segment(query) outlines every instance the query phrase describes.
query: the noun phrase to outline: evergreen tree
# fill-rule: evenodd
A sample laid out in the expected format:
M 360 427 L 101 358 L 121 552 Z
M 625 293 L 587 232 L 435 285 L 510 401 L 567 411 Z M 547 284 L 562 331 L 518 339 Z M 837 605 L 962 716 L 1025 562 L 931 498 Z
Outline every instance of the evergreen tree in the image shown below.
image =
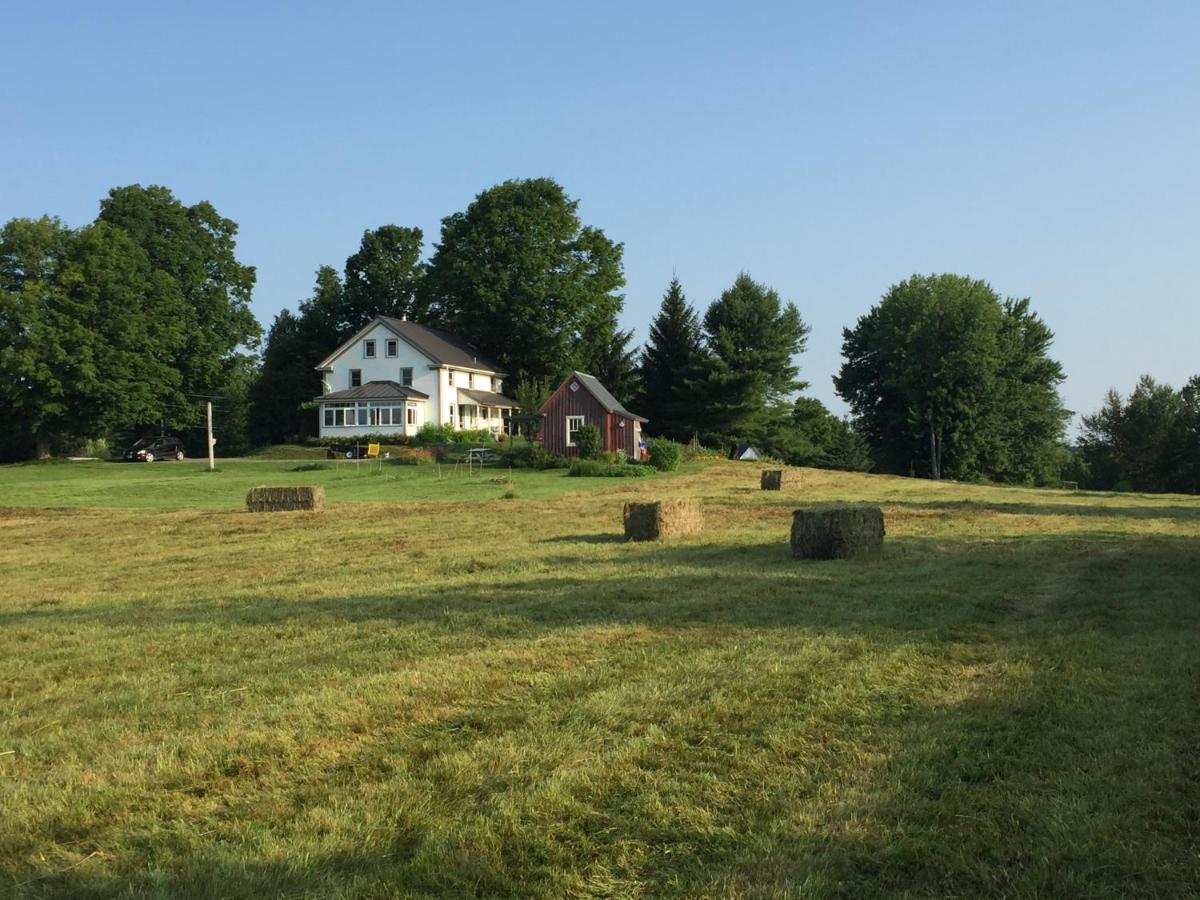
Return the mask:
M 870 471 L 874 466 L 871 449 L 866 437 L 849 422 L 845 420 L 839 420 L 839 427 L 835 428 L 830 446 L 826 454 L 825 464 L 827 468 L 849 471 Z
M 619 401 L 624 404 L 631 404 L 639 392 L 639 375 L 636 363 L 637 349 L 628 347 L 633 337 L 633 332 L 614 329 L 610 340 L 600 346 L 585 370 L 596 377 L 613 395 Z
M 1188 454 L 1189 438 L 1195 404 L 1195 378 L 1180 392 L 1148 375 L 1143 375 L 1125 402 L 1115 390 L 1110 390 L 1101 409 L 1083 418 L 1079 448 L 1092 475 L 1090 486 L 1095 488 L 1144 491 L 1191 490 L 1189 470 L 1195 459 Z
M 703 409 L 686 386 L 685 379 L 692 376 L 703 355 L 700 321 L 695 311 L 687 302 L 678 278 L 673 277 L 663 298 L 659 311 L 651 323 L 648 340 L 642 351 L 639 366 L 641 389 L 637 411 L 649 418 L 648 432 L 678 441 L 685 441 L 703 427 Z
M 693 375 L 685 379 L 685 387 L 705 405 L 703 426 L 709 442 L 727 443 L 743 438 L 765 443 L 787 426 L 790 413 L 788 395 L 804 387 L 793 358 L 804 350 L 809 330 L 794 304 L 782 302 L 777 292 L 741 273 L 730 288 L 711 304 L 704 316 L 705 354 L 693 368 Z

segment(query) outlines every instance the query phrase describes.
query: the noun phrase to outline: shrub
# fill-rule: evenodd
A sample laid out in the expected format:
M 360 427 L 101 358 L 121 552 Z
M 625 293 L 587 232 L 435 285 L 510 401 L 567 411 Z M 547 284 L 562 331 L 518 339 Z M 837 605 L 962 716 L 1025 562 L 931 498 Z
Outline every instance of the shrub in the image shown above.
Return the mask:
M 414 440 L 418 446 L 427 446 L 433 444 L 442 444 L 449 443 L 453 440 L 454 430 L 449 426 L 439 426 L 432 422 L 427 422 L 419 428 Z
M 504 462 L 514 468 L 548 469 L 562 466 L 566 463 L 539 443 L 531 443 L 526 445 L 516 446 L 504 454 Z
M 473 444 L 491 442 L 496 438 L 491 431 L 487 429 L 466 429 L 468 430 L 454 431 L 451 432 L 450 442 L 459 444 L 468 443 Z
M 578 452 L 579 458 L 587 460 L 594 460 L 598 458 L 601 452 L 601 436 L 598 428 L 592 425 L 584 425 L 575 432 L 574 442 Z
M 678 466 L 683 454 L 683 447 L 679 444 L 664 438 L 650 438 L 647 443 L 650 465 L 661 471 L 674 471 Z
M 653 471 L 650 467 L 623 464 L 619 465 L 614 465 L 595 460 L 577 459 L 571 461 L 568 476 L 573 477 L 644 477 L 652 475 Z
M 597 458 L 601 461 L 614 465 L 626 464 L 627 460 L 626 454 L 621 451 L 613 450 L 611 451 L 602 451 Z

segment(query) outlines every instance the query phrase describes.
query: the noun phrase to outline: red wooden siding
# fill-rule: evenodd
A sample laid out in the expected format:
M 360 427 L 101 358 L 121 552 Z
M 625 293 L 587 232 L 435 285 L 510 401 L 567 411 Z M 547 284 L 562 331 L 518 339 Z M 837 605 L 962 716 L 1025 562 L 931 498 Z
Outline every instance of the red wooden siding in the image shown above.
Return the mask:
M 631 456 L 635 455 L 634 436 L 634 420 L 607 411 L 585 386 L 580 384 L 576 391 L 570 390 L 570 385 L 576 381 L 571 377 L 556 390 L 543 408 L 543 417 L 541 427 L 541 441 L 548 450 L 560 456 L 578 456 L 577 447 L 567 447 L 566 420 L 567 416 L 583 416 L 586 424 L 594 426 L 600 431 L 603 450 L 619 450 Z

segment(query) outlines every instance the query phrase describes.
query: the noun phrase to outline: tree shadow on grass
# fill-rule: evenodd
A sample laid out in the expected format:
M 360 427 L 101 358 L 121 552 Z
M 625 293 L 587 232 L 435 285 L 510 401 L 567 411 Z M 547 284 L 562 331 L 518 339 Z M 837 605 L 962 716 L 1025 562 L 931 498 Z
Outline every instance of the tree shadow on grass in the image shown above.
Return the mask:
M 118 630 L 167 628 L 192 622 L 227 627 L 382 620 L 401 626 L 461 627 L 462 617 L 470 617 L 470 628 L 486 634 L 540 636 L 565 628 L 612 624 L 647 625 L 666 630 L 713 626 L 760 628 L 816 628 L 850 633 L 883 629 L 906 635 L 921 629 L 997 622 L 1016 597 L 1043 596 L 1039 609 L 1047 614 L 1054 611 L 1075 623 L 1098 603 L 1113 602 L 1112 581 L 1133 580 L 1146 592 L 1179 587 L 1200 592 L 1200 575 L 1194 567 L 1195 538 L 1092 533 L 1043 539 L 969 542 L 907 537 L 888 539 L 883 562 L 793 560 L 786 541 L 731 545 L 722 543 L 628 544 L 615 535 L 583 535 L 579 552 L 543 557 L 549 572 L 523 577 L 502 573 L 489 582 L 484 571 L 464 580 L 308 599 L 290 590 L 264 588 L 262 595 L 214 600 L 172 599 L 168 590 L 161 601 L 98 602 L 80 606 L 41 605 L 0 610 L 0 628 L 93 626 Z
M 407 806 L 397 811 L 367 805 L 355 834 L 372 834 L 370 843 L 342 835 L 335 851 L 329 835 L 277 821 L 277 849 L 268 855 L 249 842 L 203 839 L 208 832 L 171 837 L 160 824 L 146 868 L 109 869 L 100 861 L 47 873 L 31 863 L 7 869 L 14 883 L 29 882 L 11 896 L 66 897 L 561 896 L 584 884 L 610 884 L 608 895 L 877 897 L 1192 896 L 1200 874 L 1192 839 L 1200 786 L 1194 751 L 1196 686 L 1166 691 L 1169 672 L 1129 653 L 1097 665 L 1094 673 L 1067 672 L 1050 658 L 992 680 L 983 676 L 949 697 L 876 671 L 850 716 L 836 698 L 852 684 L 809 682 L 794 703 L 779 706 L 775 694 L 789 683 L 767 679 L 757 686 L 763 706 L 736 721 L 629 711 L 608 734 L 604 750 L 573 762 L 544 760 L 534 773 L 466 769 L 461 783 L 446 785 L 441 760 L 471 755 L 480 741 L 519 742 L 536 719 L 537 705 L 498 715 L 491 699 L 421 730 L 388 736 L 389 753 L 404 757 Z M 295 807 L 335 808 L 338 791 L 319 794 L 304 780 L 278 787 Z M 368 741 L 344 765 L 369 779 L 373 749 Z M 585 767 L 568 797 L 546 788 L 568 777 L 575 766 Z M 461 794 L 471 797 L 469 813 L 449 815 Z M 1139 695 L 1149 684 L 1159 700 L 1149 707 Z M 487 730 L 466 726 L 484 716 Z
M 1073 516 L 1093 518 L 1109 518 L 1162 519 L 1200 522 L 1200 499 L 1195 506 L 1179 505 L 1130 506 L 1059 503 L 978 501 L 971 500 L 951 501 L 903 501 L 884 498 L 876 500 L 866 499 L 853 501 L 853 503 L 892 508 L 958 513 L 991 512 L 1024 516 Z M 779 500 L 771 497 L 764 505 L 794 509 L 819 509 L 843 505 L 843 501 L 807 501 L 798 497 Z
M 606 544 L 625 543 L 626 539 L 623 534 L 614 532 L 603 532 L 601 533 L 577 534 L 567 534 L 538 539 L 535 543 L 542 544 Z

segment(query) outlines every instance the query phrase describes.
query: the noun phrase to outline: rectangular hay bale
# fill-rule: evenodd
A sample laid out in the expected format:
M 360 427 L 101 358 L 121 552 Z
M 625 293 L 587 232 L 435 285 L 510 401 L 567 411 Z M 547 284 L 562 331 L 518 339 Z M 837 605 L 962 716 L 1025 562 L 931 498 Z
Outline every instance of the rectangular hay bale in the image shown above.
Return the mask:
M 623 519 L 626 539 L 631 541 L 664 540 L 697 532 L 702 529 L 703 519 L 699 502 L 687 499 L 650 502 L 628 502 L 624 504 Z
M 882 556 L 885 531 L 883 512 L 880 508 L 856 505 L 846 505 L 816 509 L 801 509 L 794 512 L 791 534 L 792 555 L 799 559 L 862 559 L 879 560 Z
M 763 470 L 761 474 L 761 479 L 760 486 L 762 490 L 779 490 L 783 487 L 785 472 L 781 469 L 775 470 Z
M 281 487 L 256 487 L 251 489 L 246 498 L 247 509 L 252 512 L 262 512 L 303 510 L 314 511 L 321 510 L 324 505 L 324 487 L 317 486 Z

